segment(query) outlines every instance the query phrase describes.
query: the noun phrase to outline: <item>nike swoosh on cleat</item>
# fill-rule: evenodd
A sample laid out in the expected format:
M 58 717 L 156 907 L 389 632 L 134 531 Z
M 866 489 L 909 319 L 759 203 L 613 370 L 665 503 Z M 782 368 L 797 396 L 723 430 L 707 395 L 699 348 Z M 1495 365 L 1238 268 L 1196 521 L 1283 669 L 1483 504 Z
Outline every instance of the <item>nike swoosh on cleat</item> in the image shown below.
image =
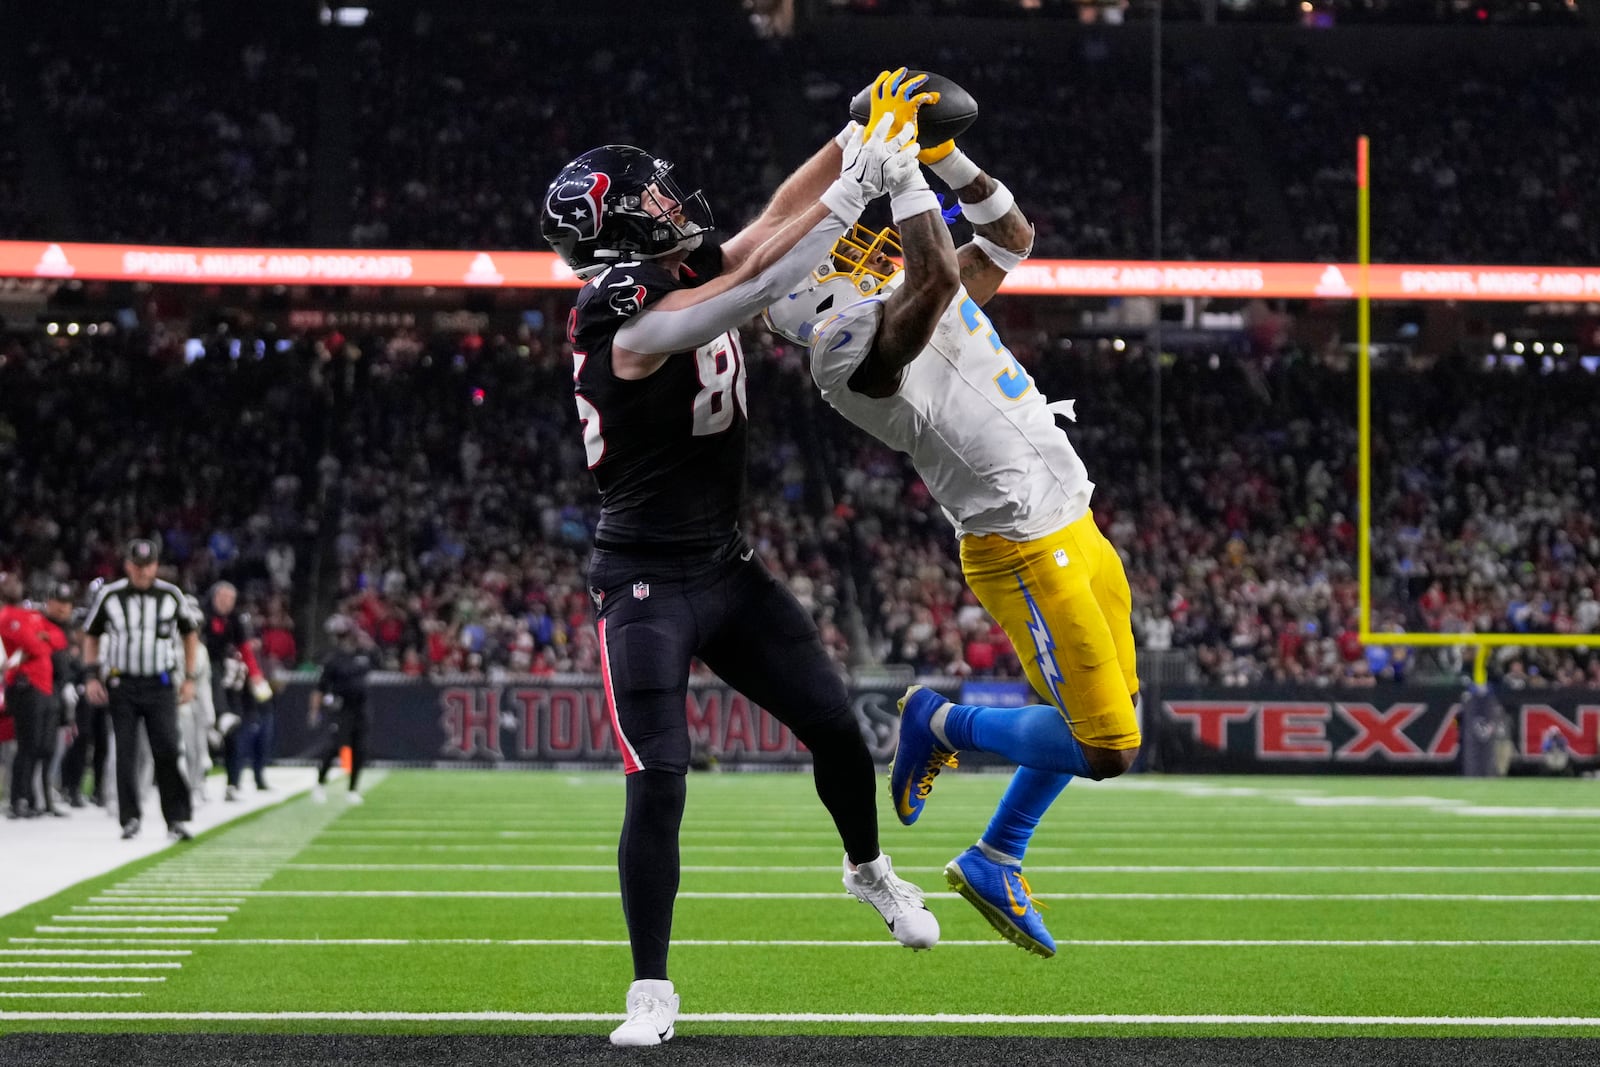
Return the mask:
M 1018 905 L 1015 898 L 1011 885 L 1008 879 L 1002 879 L 1005 886 L 1010 908 L 1014 915 L 1020 917 L 1026 914 L 1027 910 L 1027 905 Z

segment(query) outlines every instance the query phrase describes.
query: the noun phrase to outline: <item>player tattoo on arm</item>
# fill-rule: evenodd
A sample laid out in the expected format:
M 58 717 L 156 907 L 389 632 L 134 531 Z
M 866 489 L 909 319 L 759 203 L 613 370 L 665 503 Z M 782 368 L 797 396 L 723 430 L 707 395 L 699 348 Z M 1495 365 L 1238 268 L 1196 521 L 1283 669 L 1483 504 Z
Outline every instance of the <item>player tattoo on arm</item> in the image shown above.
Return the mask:
M 901 224 L 900 235 L 905 257 L 905 281 L 885 302 L 883 316 L 870 353 L 849 380 L 851 390 L 876 398 L 892 397 L 899 389 L 901 372 L 927 347 L 939 319 L 959 289 L 959 270 L 951 237 L 938 211 L 927 211 L 907 219 Z
M 982 307 L 995 294 L 1007 274 L 1007 269 L 997 265 L 977 244 L 969 242 L 959 249 L 961 283 L 975 302 Z M 1034 239 L 1034 229 L 1016 203 L 1005 214 L 993 222 L 973 225 L 975 233 L 1020 256 L 1024 256 L 1031 250 Z M 957 191 L 962 203 L 982 202 L 995 192 L 999 182 L 981 170 L 973 181 Z

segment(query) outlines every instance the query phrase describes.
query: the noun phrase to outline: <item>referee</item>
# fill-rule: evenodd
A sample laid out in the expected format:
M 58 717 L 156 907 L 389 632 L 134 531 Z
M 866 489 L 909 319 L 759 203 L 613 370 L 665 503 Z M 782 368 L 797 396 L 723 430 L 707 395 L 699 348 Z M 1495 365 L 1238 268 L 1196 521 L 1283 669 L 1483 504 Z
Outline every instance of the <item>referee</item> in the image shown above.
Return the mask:
M 108 704 L 115 738 L 117 788 L 123 840 L 133 838 L 141 829 L 138 772 L 138 722 L 143 719 L 151 750 L 162 811 L 172 840 L 191 839 L 187 824 L 192 814 L 190 790 L 181 768 L 177 704 L 194 699 L 193 674 L 198 643 L 198 620 L 192 615 L 178 586 L 156 579 L 159 555 L 156 544 L 146 538 L 129 541 L 124 554 L 125 579 L 103 585 L 94 601 L 85 624 L 85 667 L 88 674 L 87 695 L 92 704 Z

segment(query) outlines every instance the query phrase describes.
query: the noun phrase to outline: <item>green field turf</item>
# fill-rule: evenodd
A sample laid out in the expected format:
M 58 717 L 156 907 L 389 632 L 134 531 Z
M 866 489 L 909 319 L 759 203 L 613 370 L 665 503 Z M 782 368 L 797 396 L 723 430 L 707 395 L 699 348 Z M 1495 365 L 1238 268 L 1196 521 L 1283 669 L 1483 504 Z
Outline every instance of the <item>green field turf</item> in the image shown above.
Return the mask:
M 1006 782 L 1004 776 L 964 773 L 942 776 L 919 825 L 898 827 L 883 798 L 884 842 L 900 871 L 927 889 L 945 940 L 931 953 L 898 948 L 874 913 L 841 890 L 839 844 L 805 774 L 704 774 L 691 778 L 672 966 L 686 1015 L 679 1033 L 831 1033 L 1600 1035 L 1600 782 L 1523 780 L 1133 777 L 1108 784 L 1074 782 L 1041 827 L 1027 869 L 1061 953 L 1042 961 L 1007 944 L 942 883 L 941 866 L 975 839 Z M 347 807 L 337 790 L 324 807 L 300 798 L 0 919 L 0 1030 L 482 1032 L 606 1032 L 618 1016 L 631 974 L 613 862 L 624 788 L 615 772 L 410 772 L 376 780 L 363 807 Z

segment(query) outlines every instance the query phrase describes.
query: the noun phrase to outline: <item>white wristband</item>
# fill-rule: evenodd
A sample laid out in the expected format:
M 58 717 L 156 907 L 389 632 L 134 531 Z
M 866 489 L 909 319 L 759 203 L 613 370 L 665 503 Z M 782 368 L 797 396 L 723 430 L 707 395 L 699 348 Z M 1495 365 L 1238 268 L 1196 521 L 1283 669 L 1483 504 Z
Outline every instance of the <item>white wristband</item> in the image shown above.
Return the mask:
M 980 168 L 958 147 L 936 163 L 928 164 L 930 170 L 942 180 L 952 190 L 958 190 L 970 184 L 981 173 Z
M 939 211 L 941 207 L 938 197 L 924 183 L 921 188 L 901 191 L 892 193 L 890 203 L 893 221 L 898 224 L 909 218 L 930 211 Z
M 836 179 L 819 198 L 820 202 L 848 226 L 856 221 L 865 209 L 865 202 L 861 195 L 859 186 Z
M 1015 204 L 1014 196 L 1004 183 L 996 182 L 996 187 L 993 193 L 983 200 L 975 203 L 962 202 L 962 212 L 969 222 L 979 225 L 995 222 L 1007 214 Z
M 1020 253 L 1004 247 L 979 234 L 974 234 L 972 241 L 995 266 L 1008 273 L 1018 267 L 1031 253 L 1032 247 Z

